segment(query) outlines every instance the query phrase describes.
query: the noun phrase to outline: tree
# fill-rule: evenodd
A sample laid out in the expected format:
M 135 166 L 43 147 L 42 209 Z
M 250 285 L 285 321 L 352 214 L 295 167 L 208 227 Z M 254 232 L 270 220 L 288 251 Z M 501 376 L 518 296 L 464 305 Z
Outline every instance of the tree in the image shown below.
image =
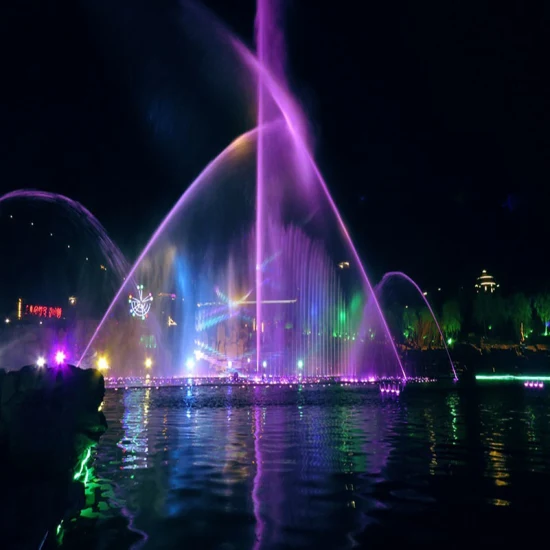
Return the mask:
M 457 300 L 448 300 L 443 304 L 442 311 L 441 327 L 447 337 L 456 337 L 460 332 L 462 324 L 462 317 L 459 304 Z
M 536 296 L 534 300 L 534 308 L 539 318 L 542 322 L 545 328 L 544 336 L 548 336 L 548 330 L 550 322 L 550 292 L 544 292 Z
M 532 317 L 532 310 L 531 301 L 522 293 L 517 293 L 510 298 L 508 306 L 509 308 L 510 319 L 512 322 L 515 336 L 521 336 L 528 333 L 531 327 Z
M 406 308 L 403 315 L 404 336 L 418 347 L 430 346 L 435 342 L 440 341 L 440 335 L 433 317 L 427 307 L 418 312 L 412 308 Z
M 473 312 L 474 320 L 479 327 L 483 329 L 485 336 L 487 336 L 487 330 L 491 331 L 496 330 L 502 326 L 508 317 L 508 314 L 504 300 L 501 296 L 486 292 L 480 292 L 476 297 L 474 304 L 474 308 Z

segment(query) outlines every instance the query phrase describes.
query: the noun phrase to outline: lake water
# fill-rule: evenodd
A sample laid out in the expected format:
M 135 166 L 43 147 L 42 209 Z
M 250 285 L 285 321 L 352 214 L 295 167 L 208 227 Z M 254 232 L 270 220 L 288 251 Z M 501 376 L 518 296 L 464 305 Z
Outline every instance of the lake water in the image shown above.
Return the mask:
M 550 485 L 550 402 L 548 390 L 527 389 L 522 386 L 443 389 L 433 384 L 423 387 L 410 387 L 399 397 L 381 396 L 375 388 L 331 387 L 212 387 L 108 390 L 103 408 L 110 427 L 94 453 L 96 459 L 88 477 L 87 507 L 76 521 L 62 527 L 63 548 L 131 548 L 244 550 L 318 548 L 394 548 L 399 543 L 430 547 L 522 543 L 541 539 L 550 506 L 545 504 Z

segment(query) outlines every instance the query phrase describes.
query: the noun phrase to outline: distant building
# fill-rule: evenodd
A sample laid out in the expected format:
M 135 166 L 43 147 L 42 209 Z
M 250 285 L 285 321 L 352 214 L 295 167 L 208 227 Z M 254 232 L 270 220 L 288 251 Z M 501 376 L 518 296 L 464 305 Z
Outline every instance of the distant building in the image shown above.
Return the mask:
M 500 287 L 496 282 L 493 276 L 488 274 L 486 270 L 483 270 L 481 275 L 477 278 L 475 288 L 477 293 L 482 292 L 494 293 L 496 289 Z

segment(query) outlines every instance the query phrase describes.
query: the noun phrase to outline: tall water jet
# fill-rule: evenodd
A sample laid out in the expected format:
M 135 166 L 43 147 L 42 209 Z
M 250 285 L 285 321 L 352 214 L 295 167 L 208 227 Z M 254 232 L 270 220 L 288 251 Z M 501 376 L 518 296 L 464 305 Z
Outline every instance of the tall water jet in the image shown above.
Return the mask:
M 263 266 L 265 258 L 271 255 L 274 251 L 269 249 L 267 230 L 269 222 L 280 224 L 277 201 L 271 201 L 269 211 L 267 210 L 268 198 L 267 180 L 271 173 L 270 164 L 274 160 L 267 156 L 269 151 L 273 151 L 276 137 L 272 134 L 268 135 L 264 130 L 265 124 L 280 116 L 279 112 L 270 95 L 263 73 L 259 73 L 257 85 L 257 122 L 258 130 L 256 159 L 257 165 L 256 188 L 256 275 L 255 280 L 256 302 L 256 326 L 263 327 Z M 276 22 L 279 16 L 280 4 L 279 0 L 257 0 L 257 7 L 255 25 L 256 49 L 259 63 L 269 71 L 282 74 L 282 60 L 283 56 L 281 34 Z M 257 371 L 260 371 L 262 340 L 262 330 L 257 330 L 256 335 L 256 359 Z M 270 187 L 276 187 L 277 183 L 272 176 L 269 181 Z M 269 196 L 273 198 L 273 191 Z
M 297 153 L 298 162 L 308 165 L 304 172 L 310 167 L 314 174 L 346 240 L 350 251 L 361 272 L 367 292 L 372 298 L 396 360 L 405 379 L 405 370 L 383 313 L 363 264 L 352 241 L 350 234 L 329 191 L 328 187 L 307 146 L 299 112 L 289 93 L 280 82 L 274 77 L 270 66 L 264 41 L 267 37 L 268 24 L 274 24 L 275 18 L 273 7 L 277 0 L 258 0 L 257 17 L 258 57 L 254 57 L 248 49 L 237 39 L 233 37 L 233 44 L 256 74 L 259 82 L 259 96 L 260 114 L 265 117 L 265 104 L 264 89 L 268 87 L 270 100 L 275 104 L 287 122 L 288 129 L 293 139 Z M 264 146 L 263 142 L 259 149 L 259 160 L 258 197 L 264 198 L 264 165 L 265 159 L 262 153 Z M 263 246 L 260 241 L 259 251 L 263 251 Z M 257 285 L 261 278 L 261 274 L 257 279 Z M 261 312 L 261 305 L 257 311 Z
M 256 371 L 260 373 L 261 345 L 262 331 L 257 327 L 262 327 L 262 270 L 264 242 L 263 244 L 264 232 L 264 133 L 261 127 L 264 122 L 265 115 L 264 110 L 264 89 L 263 78 L 259 77 L 258 82 L 258 89 L 257 124 L 260 129 L 258 133 L 257 158 L 256 195 L 256 231 L 255 264 L 256 316 Z M 256 18 L 256 38 L 258 54 L 261 60 L 265 55 L 266 44 L 264 31 L 266 13 L 262 7 L 261 0 L 259 0 Z
M 434 311 L 428 299 L 419 286 L 410 276 L 402 272 L 388 272 L 383 277 L 377 287 L 380 292 L 388 281 L 393 278 L 399 278 L 405 281 L 415 289 L 426 306 L 432 317 L 441 339 L 442 344 L 446 352 L 453 375 L 454 381 L 458 380 L 458 378 L 456 370 L 442 330 Z
M 306 144 L 303 121 L 295 101 L 272 73 L 280 73 L 280 57 L 273 53 L 273 32 L 277 33 L 273 4 L 263 0 L 258 4 L 257 39 L 260 61 L 234 39 L 230 41 L 251 70 L 258 101 L 259 128 L 238 139 L 203 171 L 158 227 L 128 275 L 141 285 L 176 299 L 178 316 L 165 319 L 173 337 L 171 348 L 175 374 L 224 373 L 238 371 L 264 377 L 355 376 L 364 369 L 350 361 L 351 351 L 356 346 L 374 347 L 391 359 L 391 376 L 407 377 L 372 287 L 349 233 Z M 148 320 L 132 320 L 122 297 L 126 285 L 122 285 L 92 338 L 83 358 L 109 317 L 114 329 L 107 334 L 110 347 L 119 351 L 143 337 Z M 357 332 L 362 302 L 369 300 L 376 305 L 377 338 L 375 347 Z M 148 356 L 129 369 L 151 368 L 156 360 Z M 249 143 L 256 143 L 252 161 L 246 157 Z M 113 314 L 116 302 L 125 307 L 120 316 Z M 384 377 L 386 364 L 380 365 L 376 374 Z M 146 350 L 162 348 L 153 342 Z M 349 270 L 340 270 L 340 262 Z

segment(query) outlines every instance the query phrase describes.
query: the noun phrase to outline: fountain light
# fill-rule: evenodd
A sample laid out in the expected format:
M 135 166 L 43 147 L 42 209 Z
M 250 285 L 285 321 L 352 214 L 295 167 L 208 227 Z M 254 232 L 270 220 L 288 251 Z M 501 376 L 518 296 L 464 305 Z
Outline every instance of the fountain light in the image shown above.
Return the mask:
M 303 360 L 299 360 L 297 363 L 298 368 L 301 369 L 303 368 L 304 364 Z
M 148 369 L 152 368 L 153 362 L 151 358 L 146 358 L 144 363 L 146 368 Z
M 267 368 L 267 361 L 264 360 L 262 363 L 263 368 Z
M 97 366 L 99 370 L 107 370 L 109 369 L 109 365 L 106 357 L 102 356 L 98 358 L 97 365 Z
M 186 367 L 190 370 L 194 368 L 195 366 L 195 362 L 193 358 L 188 358 L 186 362 Z
M 43 356 L 39 356 L 36 362 L 37 367 L 42 368 L 45 366 L 46 362 L 45 358 Z
M 56 352 L 55 357 L 55 361 L 58 366 L 62 365 L 65 362 L 66 358 L 66 354 L 61 350 L 60 350 Z

